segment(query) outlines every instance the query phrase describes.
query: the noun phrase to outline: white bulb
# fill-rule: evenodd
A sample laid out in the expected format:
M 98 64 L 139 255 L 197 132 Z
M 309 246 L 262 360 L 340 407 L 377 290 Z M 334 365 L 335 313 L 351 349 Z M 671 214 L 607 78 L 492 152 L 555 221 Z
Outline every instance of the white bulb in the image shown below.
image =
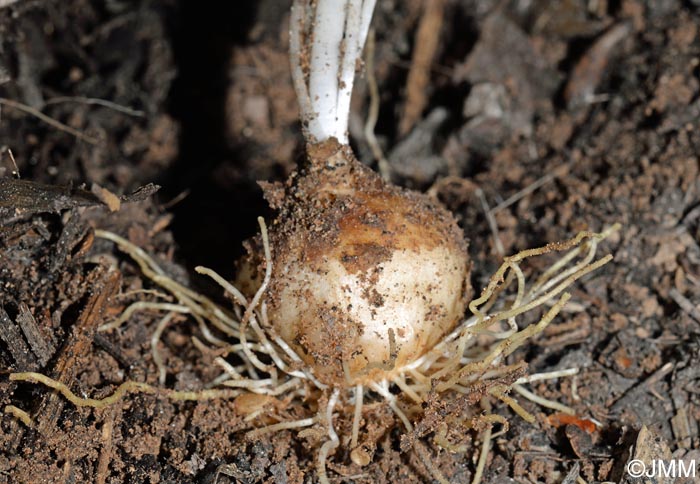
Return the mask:
M 425 196 L 387 185 L 374 173 L 355 160 L 348 148 L 329 142 L 332 154 L 324 163 L 313 163 L 308 173 L 302 174 L 289 184 L 280 207 L 280 215 L 270 229 L 273 265 L 272 277 L 265 297 L 270 329 L 295 349 L 319 380 L 331 386 L 353 386 L 389 378 L 429 350 L 463 318 L 467 293 L 468 259 L 462 233 L 449 213 Z M 250 278 L 251 269 L 244 269 L 242 277 Z

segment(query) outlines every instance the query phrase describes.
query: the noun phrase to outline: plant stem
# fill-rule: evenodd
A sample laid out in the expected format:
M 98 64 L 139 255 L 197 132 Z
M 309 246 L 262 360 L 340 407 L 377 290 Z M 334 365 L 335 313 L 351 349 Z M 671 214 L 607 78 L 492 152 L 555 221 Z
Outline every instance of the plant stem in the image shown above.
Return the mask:
M 308 143 L 321 142 L 334 137 L 342 144 L 348 144 L 348 125 L 351 96 L 357 62 L 360 57 L 367 35 L 376 0 L 294 0 L 290 22 L 290 57 L 293 82 L 300 106 L 304 135 Z

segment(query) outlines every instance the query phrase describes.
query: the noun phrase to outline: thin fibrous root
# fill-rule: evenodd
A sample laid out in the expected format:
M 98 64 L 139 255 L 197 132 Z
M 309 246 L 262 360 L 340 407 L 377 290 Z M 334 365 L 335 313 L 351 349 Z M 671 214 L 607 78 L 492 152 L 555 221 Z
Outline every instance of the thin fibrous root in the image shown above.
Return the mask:
M 492 438 L 492 427 L 490 424 L 485 430 L 482 437 L 483 439 L 481 451 L 477 464 L 472 482 L 472 484 L 479 484 L 483 475 L 483 474 L 490 449 L 490 445 Z
M 518 379 L 515 383 L 518 384 L 529 383 L 537 381 L 546 380 L 551 380 L 567 376 L 573 376 L 579 373 L 580 369 L 576 367 L 566 369 L 553 371 L 549 372 L 537 373 L 525 376 Z
M 33 422 L 31 416 L 25 411 L 13 405 L 6 405 L 4 409 L 4 413 L 11 415 L 20 421 L 29 428 L 33 428 Z
M 267 320 L 266 303 L 262 301 L 262 297 L 266 290 L 271 278 L 273 264 L 271 254 L 271 249 L 266 225 L 262 217 L 258 217 L 263 245 L 265 260 L 265 273 L 263 281 L 252 300 L 248 303 L 240 291 L 212 270 L 201 266 L 196 268 L 196 272 L 209 276 L 234 298 L 237 303 L 246 309 L 239 326 L 240 340 L 245 357 L 259 370 L 269 372 L 276 372 L 275 366 L 283 372 L 295 377 L 309 379 L 320 388 L 325 388 L 311 374 L 305 371 L 292 370 L 290 366 L 294 363 L 298 363 L 303 360 L 285 343 L 279 338 L 274 335 L 267 335 L 260 326 L 255 311 L 260 308 L 259 315 L 265 327 L 269 327 Z M 249 336 L 262 344 L 262 352 L 268 355 L 275 365 L 264 365 L 251 350 L 247 342 Z M 282 356 L 273 345 L 269 338 L 272 338 L 276 345 L 292 360 L 291 364 L 286 362 Z M 250 335 L 248 333 L 248 324 L 254 332 Z
M 253 430 L 246 433 L 246 438 L 253 439 L 266 434 L 291 429 L 301 428 L 310 426 L 314 424 L 318 421 L 317 417 L 308 418 L 292 421 L 282 422 Z
M 437 480 L 440 484 L 449 484 L 449 482 L 444 476 L 441 472 L 434 464 L 431 457 L 428 452 L 424 445 L 419 439 L 414 442 L 414 448 L 417 454 L 421 460 L 436 481 Z
M 511 386 L 517 393 L 537 404 L 543 407 L 548 408 L 571 415 L 575 415 L 575 409 L 555 401 L 550 400 L 535 394 L 517 383 Z
M 600 233 L 581 232 L 575 237 L 567 241 L 549 244 L 543 247 L 522 251 L 515 255 L 505 258 L 504 262 L 493 275 L 479 298 L 475 299 L 468 306 L 474 316 L 458 327 L 430 352 L 418 359 L 412 367 L 425 369 L 435 367 L 431 378 L 440 379 L 454 372 L 459 366 L 468 345 L 473 343 L 475 334 L 486 334 L 498 339 L 506 340 L 516 334 L 518 328 L 515 318 L 519 315 L 536 307 L 547 303 L 578 279 L 602 266 L 612 259 L 610 255 L 593 262 L 598 242 L 619 228 L 618 223 Z M 519 265 L 524 259 L 545 254 L 554 251 L 563 251 L 574 248 L 556 262 L 539 277 L 531 288 L 526 291 L 525 278 Z M 487 314 L 488 309 L 495 304 L 501 294 L 513 281 L 517 281 L 517 291 L 515 299 L 507 308 L 493 314 Z M 496 332 L 487 329 L 500 321 L 506 321 L 509 327 L 508 331 Z M 568 268 L 564 267 L 583 251 L 587 251 L 585 257 Z M 441 359 L 442 355 L 448 356 L 446 361 Z
M 506 394 L 506 393 L 510 388 L 504 385 L 497 385 L 489 390 L 489 394 L 495 397 L 505 403 L 517 414 L 526 421 L 530 423 L 534 423 L 536 419 L 533 415 L 528 412 L 514 399 Z
M 227 335 L 236 338 L 240 337 L 239 324 L 229 313 L 221 308 L 208 298 L 186 287 L 170 278 L 156 262 L 142 249 L 120 236 L 108 231 L 96 229 L 95 236 L 114 242 L 120 249 L 130 255 L 132 259 L 136 262 L 144 275 L 158 285 L 167 290 L 178 300 L 178 305 L 187 307 L 194 318 L 198 321 L 203 318 L 210 322 L 218 329 Z M 178 311 L 177 307 L 166 310 Z
M 326 462 L 329 452 L 339 446 L 339 439 L 333 425 L 333 411 L 339 396 L 339 388 L 333 391 L 326 408 L 326 418 L 328 429 L 329 440 L 322 445 L 318 455 L 317 467 L 318 479 L 321 484 L 330 484 L 326 470 Z
M 466 390 L 477 380 L 493 380 L 516 369 L 502 366 L 502 362 L 528 339 L 542 331 L 560 311 L 571 295 L 564 291 L 575 281 L 608 262 L 611 255 L 594 261 L 597 243 L 618 227 L 614 226 L 599 234 L 584 231 L 570 240 L 524 251 L 505 259 L 480 296 L 469 304 L 473 317 L 463 323 L 434 348 L 414 362 L 398 370 L 395 380 L 370 383 L 370 390 L 382 396 L 409 432 L 413 430 L 410 413 L 389 389 L 394 382 L 415 405 L 420 405 L 431 391 Z M 259 217 L 265 260 L 265 274 L 261 286 L 249 302 L 241 292 L 210 269 L 198 267 L 197 272 L 209 276 L 231 296 L 236 306 L 233 312 L 226 311 L 207 298 L 173 281 L 146 252 L 115 234 L 98 230 L 96 235 L 113 241 L 138 263 L 144 275 L 173 295 L 178 303 L 143 302 L 130 305 L 118 320 L 103 326 L 102 330 L 118 327 L 137 310 L 150 309 L 168 311 L 153 336 L 154 359 L 162 382 L 165 372 L 156 347 L 162 330 L 174 313 L 189 313 L 198 323 L 205 338 L 220 349 L 221 355 L 236 353 L 243 363 L 235 368 L 220 356 L 215 361 L 225 372 L 211 384 L 227 385 L 236 389 L 179 392 L 158 389 L 144 383 L 125 382 L 110 396 L 100 400 L 79 398 L 64 384 L 35 373 L 14 373 L 10 379 L 39 382 L 57 390 L 75 405 L 99 408 L 112 404 L 130 392 L 160 394 L 175 400 L 204 400 L 238 395 L 243 390 L 268 395 L 298 395 L 303 381 L 310 381 L 321 390 L 325 389 L 292 348 L 275 334 L 266 331 L 270 326 L 263 297 L 272 275 L 271 250 L 265 222 Z M 489 388 L 488 395 L 501 400 L 528 422 L 535 418 L 506 393 L 512 389 L 537 404 L 563 411 L 572 411 L 568 407 L 536 396 L 520 385 L 536 380 L 571 375 L 573 369 L 522 378 L 511 384 L 497 384 Z M 340 397 L 340 389 L 334 389 L 324 411 L 328 437 L 317 455 L 318 480 L 323 484 L 329 483 L 326 467 L 328 455 L 341 444 L 333 425 L 333 411 Z M 563 250 L 570 250 L 540 275 L 528 290 L 520 264 L 526 258 Z M 309 418 L 277 423 L 247 432 L 246 437 L 253 438 L 283 430 L 309 427 L 323 420 L 323 414 Z M 355 404 L 350 441 L 352 451 L 358 449 L 365 387 L 354 386 Z M 520 330 L 516 318 L 523 313 L 545 304 L 550 304 L 556 301 L 537 322 Z M 364 368 L 365 373 L 376 367 L 388 371 L 394 369 L 396 351 L 393 331 L 389 330 L 389 360 Z M 474 482 L 479 483 L 493 434 L 491 426 L 486 430 Z M 440 482 L 448 482 L 433 464 L 427 450 L 418 443 L 416 451 L 430 473 Z M 490 314 L 489 310 L 501 300 L 500 296 L 513 283 L 517 290 L 504 308 Z M 481 334 L 494 338 L 496 342 L 477 354 L 473 336 Z M 240 342 L 232 344 L 219 340 L 206 328 L 209 323 Z M 464 447 L 448 442 L 446 430 L 436 432 L 436 444 L 442 442 L 449 449 L 464 451 Z M 269 356 L 271 361 L 268 365 L 258 359 L 260 353 Z M 492 422 L 508 423 L 502 418 L 494 415 Z M 507 328 L 498 328 L 498 324 L 507 324 Z
M 208 330 L 207 323 L 211 324 L 228 335 L 238 339 L 241 343 L 235 350 L 248 366 L 248 373 L 257 381 L 257 371 L 269 373 L 276 386 L 278 369 L 293 377 L 309 379 L 316 383 L 315 379 L 305 371 L 293 370 L 278 351 L 258 323 L 258 316 L 266 319 L 265 305 L 261 300 L 271 277 L 272 269 L 271 249 L 264 220 L 260 216 L 258 220 L 263 241 L 265 260 L 265 276 L 262 284 L 250 302 L 236 288 L 209 269 L 198 267 L 197 272 L 208 275 L 231 295 L 238 307 L 244 307 L 244 313 L 239 322 L 226 311 L 207 298 L 173 281 L 146 252 L 118 235 L 102 230 L 96 230 L 96 235 L 114 242 L 135 260 L 146 277 L 170 292 L 177 298 L 178 304 L 139 302 L 130 306 L 120 318 L 101 327 L 102 330 L 114 329 L 128 319 L 137 309 L 152 309 L 188 313 L 196 320 L 206 340 L 216 346 L 225 347 L 230 345 L 216 337 Z M 280 346 L 286 356 L 297 362 L 302 360 L 287 347 Z M 264 364 L 253 351 L 268 355 L 274 364 Z M 247 382 L 243 384 L 234 386 L 246 386 Z M 158 373 L 163 374 L 160 367 Z
M 353 421 L 352 431 L 351 436 L 351 449 L 355 449 L 358 443 L 360 422 L 362 417 L 362 412 L 364 392 L 363 385 L 357 385 L 355 388 L 355 403 Z
M 164 385 L 166 380 L 167 372 L 163 359 L 158 350 L 158 343 L 165 329 L 174 316 L 175 315 L 171 312 L 161 319 L 151 337 L 151 351 L 153 360 L 158 370 L 160 384 Z
M 134 303 L 133 303 L 124 310 L 120 317 L 113 321 L 102 325 L 98 327 L 98 331 L 102 332 L 117 329 L 130 319 L 133 314 L 138 311 L 149 310 L 177 312 L 175 313 L 187 314 L 191 313 L 190 308 L 180 304 L 157 302 L 139 301 Z
M 19 372 L 9 374 L 10 381 L 22 381 L 34 383 L 40 383 L 61 393 L 65 398 L 78 407 L 105 408 L 119 401 L 128 393 L 140 393 L 160 395 L 175 401 L 204 401 L 216 399 L 227 399 L 237 396 L 241 392 L 227 389 L 216 389 L 196 391 L 178 391 L 154 387 L 146 383 L 131 381 L 124 382 L 110 395 L 102 399 L 84 398 L 79 397 L 72 392 L 67 385 L 42 374 L 34 372 Z
M 559 300 L 540 320 L 537 324 L 531 325 L 497 344 L 489 354 L 482 360 L 464 365 L 452 378 L 437 385 L 436 390 L 439 392 L 443 392 L 459 382 L 466 375 L 477 373 L 483 373 L 494 361 L 498 357 L 506 357 L 514 351 L 528 339 L 540 332 L 547 326 L 560 310 L 570 297 L 570 293 L 566 293 L 561 296 Z
M 254 317 L 254 311 L 267 288 L 271 278 L 272 270 L 272 263 L 271 252 L 266 225 L 262 217 L 258 217 L 258 222 L 261 230 L 261 234 L 263 242 L 265 259 L 265 273 L 263 281 L 253 298 L 246 308 L 244 315 L 240 323 L 240 340 L 243 346 L 243 350 L 247 358 L 261 371 L 270 371 L 271 366 L 263 364 L 250 350 L 247 345 L 246 327 Z M 266 339 L 262 331 L 256 331 L 256 334 L 262 339 Z

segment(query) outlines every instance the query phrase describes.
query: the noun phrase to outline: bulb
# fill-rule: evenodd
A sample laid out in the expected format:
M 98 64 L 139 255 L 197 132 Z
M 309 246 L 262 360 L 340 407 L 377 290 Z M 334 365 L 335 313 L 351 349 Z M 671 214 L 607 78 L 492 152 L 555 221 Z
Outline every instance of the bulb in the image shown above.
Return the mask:
M 468 256 L 462 233 L 451 214 L 425 196 L 391 186 L 355 159 L 349 147 L 333 139 L 309 148 L 310 166 L 290 178 L 285 187 L 266 186 L 266 197 L 279 214 L 269 230 L 273 264 L 272 275 L 265 297 L 269 328 L 295 350 L 321 382 L 334 387 L 354 386 L 388 379 L 429 350 L 459 322 L 463 316 L 467 297 Z M 237 284 L 251 293 L 256 286 L 255 253 L 243 261 Z

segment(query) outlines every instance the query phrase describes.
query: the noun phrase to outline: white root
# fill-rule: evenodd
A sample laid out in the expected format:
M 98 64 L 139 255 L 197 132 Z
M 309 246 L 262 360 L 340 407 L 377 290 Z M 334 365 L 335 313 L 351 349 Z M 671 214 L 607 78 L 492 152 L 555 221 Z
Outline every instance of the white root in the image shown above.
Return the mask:
M 254 318 L 254 310 L 268 286 L 271 277 L 272 267 L 272 261 L 267 231 L 263 217 L 258 217 L 258 221 L 261 231 L 262 238 L 264 246 L 265 262 L 265 275 L 261 285 L 246 309 L 240 324 L 240 341 L 243 346 L 243 350 L 248 360 L 258 369 L 262 371 L 270 371 L 271 367 L 260 362 L 256 355 L 251 352 L 247 345 L 246 325 Z
M 540 396 L 528 390 L 521 385 L 515 383 L 512 387 L 515 391 L 524 397 L 543 407 L 548 408 L 571 415 L 575 415 L 575 409 L 555 401 L 550 400 Z
M 488 426 L 483 433 L 482 436 L 483 441 L 481 450 L 475 471 L 474 478 L 473 476 L 472 484 L 479 484 L 483 475 L 487 460 L 490 449 L 490 446 L 492 438 L 492 427 Z
M 330 440 L 326 441 L 322 446 L 318 454 L 317 469 L 319 482 L 322 484 L 329 484 L 326 469 L 326 462 L 329 452 L 339 446 L 339 439 L 333 424 L 333 411 L 339 397 L 340 389 L 335 389 L 332 394 L 328 402 L 326 409 L 326 421 L 328 428 L 328 436 Z
M 353 421 L 352 431 L 351 436 L 351 449 L 355 449 L 357 447 L 359 435 L 359 428 L 362 415 L 363 402 L 364 392 L 363 385 L 357 385 L 355 388 L 355 403 Z
M 120 327 L 133 316 L 133 314 L 139 311 L 149 310 L 164 311 L 186 314 L 191 313 L 191 310 L 187 307 L 181 304 L 167 303 L 158 302 L 138 301 L 127 307 L 120 316 L 120 317 L 113 321 L 99 326 L 98 331 L 103 332 L 112 330 Z
M 253 430 L 247 433 L 246 436 L 250 439 L 259 437 L 263 435 L 280 431 L 285 430 L 300 428 L 311 426 L 317 422 L 317 418 L 309 418 L 286 422 L 282 422 Z
M 159 384 L 164 385 L 166 380 L 167 372 L 164 362 L 158 350 L 158 343 L 165 329 L 174 316 L 175 315 L 171 312 L 161 319 L 151 337 L 152 358 L 158 370 L 159 376 Z
M 402 395 L 419 405 L 431 391 L 470 393 L 476 380 L 495 380 L 520 371 L 522 364 L 502 366 L 502 361 L 529 338 L 543 330 L 560 310 L 570 296 L 563 291 L 577 279 L 608 262 L 610 256 L 594 261 L 598 241 L 610 234 L 614 227 L 600 234 L 583 233 L 568 242 L 522 252 L 506 259 L 480 297 L 469 304 L 474 316 L 466 320 L 430 351 L 397 371 L 393 378 L 369 384 L 369 392 L 381 396 L 409 433 L 414 427 L 401 404 L 406 404 L 390 391 L 390 385 L 396 384 Z M 175 313 L 191 314 L 198 323 L 204 337 L 224 355 L 234 353 L 241 358 L 241 367 L 235 367 L 219 356 L 214 360 L 225 372 L 208 386 L 222 385 L 270 396 L 285 395 L 293 399 L 309 393 L 305 381 L 322 390 L 328 387 L 318 381 L 296 352 L 276 334 L 268 330 L 267 309 L 262 297 L 270 280 L 272 267 L 271 252 L 264 221 L 259 220 L 265 253 L 266 272 L 261 287 L 249 302 L 236 288 L 208 268 L 197 268 L 197 272 L 209 276 L 227 292 L 242 311 L 236 317 L 213 302 L 170 279 L 150 256 L 117 235 L 96 230 L 98 236 L 114 241 L 138 263 L 144 274 L 175 297 L 177 303 L 153 302 L 134 303 L 126 309 L 121 317 L 103 328 L 117 327 L 139 310 L 169 311 L 160 321 L 151 341 L 161 384 L 166 374 L 162 360 L 157 351 L 157 344 L 166 326 Z M 317 455 L 318 482 L 329 483 L 325 465 L 330 453 L 341 444 L 333 424 L 333 411 L 340 399 L 350 397 L 337 388 L 332 393 L 324 413 L 308 418 L 278 423 L 250 431 L 247 437 L 257 437 L 282 430 L 309 427 L 325 417 L 329 437 Z M 538 396 L 521 385 L 533 382 L 575 375 L 579 369 L 574 368 L 521 377 L 512 385 L 495 385 L 488 390 L 488 394 L 504 402 L 525 419 L 531 422 L 532 416 L 507 394 L 510 389 L 541 406 L 568 413 L 574 412 L 569 407 Z M 542 274 L 528 290 L 519 263 L 529 257 L 567 248 L 572 249 Z M 350 443 L 353 450 L 358 448 L 366 387 L 357 385 L 348 390 L 354 393 L 354 410 Z M 516 319 L 521 314 L 558 297 L 557 301 L 538 322 L 519 330 Z M 476 469 L 474 483 L 481 479 L 493 434 L 490 428 L 483 434 L 482 450 Z M 416 451 L 436 479 L 441 482 L 446 478 L 433 466 L 425 447 L 419 441 Z M 502 310 L 490 311 L 511 283 L 515 284 L 514 296 Z M 239 341 L 233 345 L 217 338 L 208 329 L 209 324 L 229 335 L 235 332 Z M 493 346 L 476 348 L 474 335 L 490 336 L 494 341 Z M 258 354 L 267 355 L 273 363 L 267 366 L 257 358 Z M 504 331 L 492 331 L 499 322 L 509 327 Z M 496 415 L 486 415 L 494 421 L 499 421 Z M 198 346 L 205 351 L 203 344 L 197 340 Z
M 549 372 L 538 373 L 525 376 L 518 379 L 515 383 L 518 384 L 529 383 L 537 381 L 557 379 L 563 377 L 569 376 L 573 376 L 579 373 L 579 368 L 569 368 L 566 369 Z
M 236 303 L 243 307 L 249 306 L 247 300 L 239 290 L 214 271 L 208 268 L 202 266 L 198 266 L 194 268 L 197 273 L 208 276 L 220 285 L 225 291 L 233 296 Z
M 396 397 L 389 391 L 388 382 L 386 380 L 376 383 L 372 383 L 371 387 L 385 399 L 391 409 L 403 424 L 408 432 L 413 431 L 413 426 L 412 424 L 404 412 L 398 406 Z

